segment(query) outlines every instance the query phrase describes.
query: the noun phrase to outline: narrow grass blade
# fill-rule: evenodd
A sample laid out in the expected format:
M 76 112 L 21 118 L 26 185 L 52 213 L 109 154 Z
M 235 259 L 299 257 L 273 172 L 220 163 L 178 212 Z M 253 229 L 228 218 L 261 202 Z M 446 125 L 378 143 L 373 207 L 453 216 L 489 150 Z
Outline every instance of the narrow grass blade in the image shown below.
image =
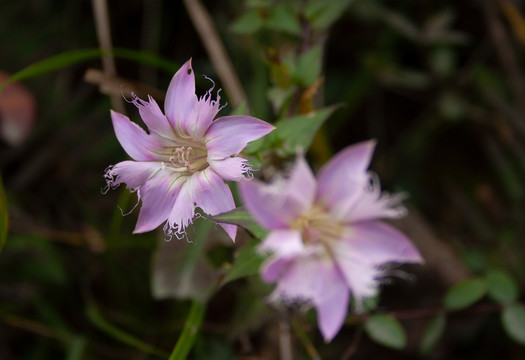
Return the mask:
M 70 66 L 84 62 L 90 61 L 101 57 L 109 53 L 116 57 L 126 59 L 153 67 L 164 71 L 171 74 L 175 73 L 178 68 L 176 64 L 166 59 L 151 52 L 120 48 L 116 48 L 109 52 L 96 48 L 89 49 L 78 49 L 64 52 L 47 58 L 30 65 L 26 67 L 14 74 L 8 79 L 4 83 L 0 84 L 0 93 L 7 83 L 26 79 L 38 76 Z
M 166 358 L 168 354 L 144 342 L 132 335 L 120 329 L 105 319 L 94 303 L 89 303 L 86 310 L 89 319 L 97 328 L 119 341 L 144 352 Z

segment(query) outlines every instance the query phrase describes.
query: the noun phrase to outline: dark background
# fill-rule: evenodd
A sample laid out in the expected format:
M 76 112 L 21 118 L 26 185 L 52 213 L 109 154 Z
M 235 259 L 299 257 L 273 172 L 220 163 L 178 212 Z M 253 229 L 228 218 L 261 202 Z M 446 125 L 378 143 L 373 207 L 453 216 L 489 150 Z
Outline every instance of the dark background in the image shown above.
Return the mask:
M 359 320 L 345 327 L 330 345 L 323 344 L 309 312 L 310 335 L 323 358 L 338 359 L 355 343 L 355 359 L 520 359 L 525 351 L 505 334 L 499 319 L 501 308 L 485 298 L 474 308 L 449 315 L 445 334 L 431 355 L 418 354 L 420 336 L 429 318 L 441 309 L 443 294 L 451 285 L 473 276 L 483 276 L 491 267 L 504 268 L 521 284 L 524 278 L 525 90 L 522 67 L 525 41 L 522 1 L 465 0 L 461 1 L 355 1 L 324 36 L 322 104 L 343 103 L 321 130 L 325 141 L 316 139 L 309 155 L 315 169 L 331 154 L 352 143 L 374 137 L 379 142 L 371 169 L 379 174 L 387 191 L 407 191 L 410 216 L 397 224 L 411 236 L 427 259 L 426 266 L 403 267 L 404 272 L 415 275 L 408 280 L 396 278 L 384 289 L 378 309 L 397 312 L 409 338 L 405 350 L 390 350 L 361 335 Z M 135 201 L 120 190 L 101 195 L 105 167 L 127 158 L 113 134 L 109 113 L 111 102 L 97 87 L 82 80 L 87 69 L 101 69 L 101 59 L 92 59 L 24 80 L 11 99 L 0 102 L 0 121 L 23 129 L 23 139 L 16 143 L 4 132 L 0 141 L 0 168 L 9 208 L 9 234 L 0 258 L 0 359 L 143 359 L 156 358 L 109 335 L 92 311 L 94 305 L 107 321 L 169 354 L 181 328 L 188 308 L 187 301 L 154 300 L 150 294 L 151 257 L 160 233 L 131 235 L 137 211 L 123 218 L 115 204 L 131 208 Z M 12 74 L 33 63 L 70 50 L 98 47 L 91 2 L 21 0 L 0 3 L 0 71 Z M 206 74 L 223 87 L 182 2 L 153 0 L 108 1 L 114 47 L 150 51 L 172 62 L 174 71 L 191 56 L 196 74 Z M 212 300 L 201 332 L 191 356 L 196 359 L 258 359 L 278 357 L 275 320 L 279 315 L 266 310 L 265 316 L 244 317 L 238 308 L 250 281 L 240 281 L 223 288 Z M 231 24 L 245 12 L 251 1 L 204 1 L 246 92 L 252 114 L 271 123 L 277 119 L 265 95 L 270 82 L 266 56 L 268 48 L 281 46 L 289 41 L 288 35 L 265 30 L 247 36 L 233 32 Z M 116 58 L 118 77 L 165 90 L 173 74 L 142 63 Z M 210 85 L 197 75 L 197 92 L 202 95 Z M 294 338 L 298 358 L 308 358 L 298 339 Z M 132 105 L 125 104 L 130 117 L 138 122 L 138 114 Z M 233 330 L 232 317 L 243 324 Z M 232 110 L 231 104 L 221 111 L 222 116 Z M 12 109 L 35 109 L 22 114 Z

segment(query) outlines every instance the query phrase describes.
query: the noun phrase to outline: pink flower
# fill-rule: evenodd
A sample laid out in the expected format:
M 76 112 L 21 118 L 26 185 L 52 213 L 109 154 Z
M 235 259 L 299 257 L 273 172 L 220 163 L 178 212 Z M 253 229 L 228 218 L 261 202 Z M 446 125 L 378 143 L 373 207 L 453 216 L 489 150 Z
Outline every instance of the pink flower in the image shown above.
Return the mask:
M 220 109 L 219 98 L 211 99 L 211 89 L 199 99 L 195 94 L 195 81 L 190 59 L 175 74 L 169 86 L 165 101 L 165 115 L 152 97 L 148 97 L 148 102 L 135 97 L 132 102 L 136 105 L 149 133 L 120 113 L 112 111 L 111 115 L 116 136 L 124 149 L 134 161 L 124 161 L 108 168 L 105 175 L 108 186 L 113 188 L 124 182 L 129 189 L 136 190 L 142 204 L 134 232 L 140 233 L 152 230 L 165 223 L 164 229 L 168 235 L 182 236 L 195 216 L 195 210 L 198 206 L 205 214 L 214 215 L 234 209 L 235 205 L 230 189 L 224 180 L 243 181 L 249 178 L 250 167 L 246 159 L 236 156 L 247 146 L 248 142 L 258 139 L 272 131 L 275 127 L 263 121 L 250 116 L 227 116 L 214 119 Z M 221 225 L 231 238 L 235 239 L 236 229 L 234 225 Z
M 299 301 L 306 300 L 315 306 L 318 316 L 319 327 L 326 341 L 331 341 L 343 325 L 351 293 L 359 306 L 363 299 L 378 294 L 379 279 L 384 272 L 381 266 L 387 263 L 422 262 L 422 257 L 406 236 L 387 224 L 380 222 L 379 218 L 395 218 L 405 214 L 405 210 L 400 203 L 400 196 L 382 195 L 376 179 L 367 171 L 375 146 L 374 140 L 350 146 L 342 151 L 323 167 L 316 179 L 303 157 L 298 158 L 289 178 L 269 185 L 256 181 L 240 184 L 240 192 L 247 208 L 259 223 L 271 231 L 260 245 L 259 250 L 273 254 L 261 267 L 261 276 L 267 282 L 278 284 L 270 296 L 270 300 Z

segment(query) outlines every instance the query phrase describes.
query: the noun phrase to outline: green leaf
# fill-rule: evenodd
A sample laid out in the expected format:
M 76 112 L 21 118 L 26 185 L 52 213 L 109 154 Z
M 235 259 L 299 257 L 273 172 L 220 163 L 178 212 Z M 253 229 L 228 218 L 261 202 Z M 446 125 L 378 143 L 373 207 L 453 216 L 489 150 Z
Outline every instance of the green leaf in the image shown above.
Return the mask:
M 86 313 L 90 322 L 103 332 L 119 341 L 144 352 L 166 358 L 168 354 L 142 341 L 136 337 L 124 331 L 107 321 L 100 312 L 96 305 L 92 302 L 87 304 Z
M 206 250 L 214 246 L 218 240 L 209 236 L 210 231 L 214 228 L 214 224 L 208 221 L 198 221 L 193 224 L 196 233 L 195 238 L 188 243 L 188 241 L 175 239 L 168 241 L 161 239 L 153 258 L 152 283 L 152 294 L 157 299 L 175 298 L 180 299 L 197 299 L 204 302 L 213 294 L 219 275 L 215 270 L 206 254 Z
M 315 30 L 324 30 L 328 28 L 338 19 L 343 15 L 345 10 L 354 0 L 332 0 L 328 1 L 324 0 L 314 0 L 307 3 L 304 14 L 311 23 Z
M 269 17 L 266 19 L 265 24 L 266 27 L 273 30 L 281 31 L 295 35 L 299 35 L 301 32 L 301 26 L 296 16 L 293 12 L 291 8 L 285 3 L 279 3 L 273 7 L 270 11 Z
M 249 143 L 247 147 L 243 151 L 244 154 L 259 156 L 263 152 L 269 150 L 275 146 L 278 142 L 278 138 L 274 134 L 275 130 L 263 137 Z M 256 168 L 257 168 L 251 161 L 250 163 Z
M 331 115 L 338 106 L 331 106 L 306 114 L 283 119 L 274 124 L 276 127 L 272 134 L 279 140 L 283 142 L 283 150 L 289 154 L 295 154 L 298 149 L 299 148 L 305 151 L 309 148 L 315 135 L 321 126 Z
M 217 223 L 224 223 L 237 225 L 243 228 L 252 234 L 256 238 L 261 239 L 265 238 L 268 233 L 265 229 L 261 227 L 249 213 L 243 207 L 239 207 L 233 210 L 212 217 L 208 219 Z
M 321 74 L 322 57 L 321 45 L 314 46 L 304 53 L 300 55 L 297 61 L 295 69 L 293 70 L 292 79 L 293 81 L 302 86 L 308 86 L 312 84 Z
M 365 324 L 365 331 L 370 338 L 381 345 L 396 349 L 401 349 L 405 347 L 406 343 L 406 335 L 401 325 L 397 320 L 386 314 L 374 314 L 369 318 Z
M 81 50 L 74 50 L 61 53 L 50 57 L 30 65 L 14 74 L 0 86 L 0 92 L 7 82 L 13 82 L 33 77 L 57 70 L 79 63 L 92 60 L 102 56 L 102 50 L 98 49 L 85 49 Z
M 282 108 L 285 103 L 289 102 L 296 90 L 296 86 L 291 86 L 287 88 L 283 88 L 276 86 L 270 88 L 267 92 L 267 97 L 270 102 L 275 113 L 280 113 Z
M 441 338 L 444 332 L 446 324 L 446 317 L 443 315 L 438 315 L 430 320 L 425 329 L 422 338 L 419 349 L 420 353 L 424 355 L 428 355 L 435 347 Z
M 246 12 L 233 23 L 231 27 L 232 31 L 237 34 L 246 35 L 252 34 L 259 30 L 263 25 L 263 21 L 259 15 L 258 11 L 254 9 Z
M 515 304 L 505 308 L 501 314 L 501 318 L 503 326 L 507 334 L 514 340 L 520 344 L 525 345 L 525 309 L 520 305 Z
M 242 278 L 257 274 L 261 265 L 264 260 L 264 257 L 257 253 L 256 248 L 259 242 L 253 241 L 241 247 L 232 266 L 229 270 L 221 284 L 222 285 L 240 278 Z
M 0 252 L 1 252 L 6 242 L 8 230 L 8 216 L 7 201 L 5 192 L 1 178 L 0 179 Z
M 364 298 L 362 300 L 362 308 L 365 313 L 372 312 L 376 309 L 379 303 L 379 298 L 380 300 L 379 294 L 375 296 Z M 355 299 L 354 297 L 354 304 L 356 304 Z
M 117 49 L 110 51 L 104 51 L 100 49 L 84 49 L 67 51 L 50 57 L 30 65 L 14 74 L 8 79 L 4 83 L 0 84 L 0 92 L 8 82 L 19 81 L 41 75 L 80 63 L 85 62 L 102 57 L 106 54 L 112 54 L 116 57 L 124 58 L 155 67 L 170 73 L 174 73 L 178 68 L 175 64 L 153 53 L 144 51 L 140 51 L 129 49 Z
M 451 310 L 459 310 L 470 306 L 480 300 L 487 292 L 487 287 L 485 282 L 483 279 L 473 278 L 464 281 L 454 286 L 448 290 L 444 298 L 444 304 L 446 309 Z
M 247 103 L 243 100 L 230 114 L 231 115 L 249 115 L 249 111 Z
M 166 73 L 171 75 L 175 73 L 179 70 L 181 64 L 178 64 L 153 52 L 148 51 L 144 50 L 138 50 L 123 48 L 113 48 L 111 51 L 114 57 L 128 60 L 143 64 L 163 71 Z
M 501 304 L 509 304 L 516 301 L 518 297 L 518 287 L 514 279 L 506 272 L 502 270 L 496 269 L 492 269 L 487 272 L 486 279 L 488 290 L 488 296 L 493 300 Z

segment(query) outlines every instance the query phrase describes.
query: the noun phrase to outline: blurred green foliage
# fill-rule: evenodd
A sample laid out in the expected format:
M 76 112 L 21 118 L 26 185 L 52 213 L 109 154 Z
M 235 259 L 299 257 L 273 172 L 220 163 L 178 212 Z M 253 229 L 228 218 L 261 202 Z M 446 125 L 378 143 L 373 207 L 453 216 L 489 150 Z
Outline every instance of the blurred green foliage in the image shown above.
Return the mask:
M 385 314 L 373 314 L 367 321 L 364 326 L 366 332 L 375 342 L 394 349 L 403 349 L 406 345 L 406 335 L 400 323 L 395 319 Z
M 324 359 L 339 359 L 346 354 L 360 358 L 414 359 L 422 354 L 445 359 L 518 358 L 525 356 L 525 318 L 523 306 L 525 211 L 525 83 L 523 77 L 523 8 L 521 2 L 483 0 L 427 2 L 372 0 L 290 0 L 204 1 L 248 96 L 243 107 L 235 110 L 272 122 L 278 129 L 270 135 L 245 149 L 261 178 L 268 179 L 287 166 L 297 151 L 305 151 L 314 168 L 322 165 L 333 153 L 351 143 L 370 138 L 378 139 L 378 149 L 371 169 L 380 175 L 387 189 L 406 191 L 439 239 L 469 271 L 470 279 L 458 278 L 455 287 L 434 274 L 445 265 L 429 261 L 426 266 L 412 270 L 417 280 L 407 285 L 396 277 L 381 298 L 372 299 L 365 308 L 373 315 L 351 315 L 343 330 L 330 345 L 324 344 L 316 330 L 314 315 L 266 306 L 264 299 L 272 289 L 255 275 L 262 259 L 255 251 L 257 240 L 243 232 L 237 244 L 228 243 L 216 225 L 198 226 L 188 239 L 165 244 L 162 231 L 132 236 L 136 213 L 123 217 L 116 203 L 126 212 L 132 209 L 137 198 L 124 189 L 101 194 L 105 167 L 127 158 L 114 136 L 109 116 L 110 100 L 94 85 L 82 81 L 87 68 L 102 68 L 90 2 L 26 1 L 0 3 L 0 44 L 3 56 L 0 69 L 23 81 L 39 105 L 27 139 L 19 147 L 10 146 L 1 132 L 0 168 L 5 192 L 0 194 L 0 359 L 139 359 L 168 357 L 182 333 L 176 356 L 197 359 L 225 359 L 249 357 L 277 357 L 276 321 L 290 318 L 302 345 L 295 344 L 297 358 L 312 358 L 311 346 Z M 179 65 L 192 56 L 197 76 L 197 92 L 201 95 L 210 87 L 201 73 L 221 82 L 182 2 L 146 1 L 108 2 L 118 76 L 136 83 L 164 90 Z M 246 228 L 257 239 L 265 234 L 241 211 L 220 216 Z M 154 300 L 155 279 L 162 274 L 168 281 L 166 299 Z M 160 243 L 177 249 L 162 263 Z M 4 126 L 11 118 L 0 101 L 0 121 Z M 125 104 L 131 119 L 141 123 L 134 106 Z M 360 341 L 363 331 L 372 341 Z M 232 111 L 228 105 L 220 114 Z

